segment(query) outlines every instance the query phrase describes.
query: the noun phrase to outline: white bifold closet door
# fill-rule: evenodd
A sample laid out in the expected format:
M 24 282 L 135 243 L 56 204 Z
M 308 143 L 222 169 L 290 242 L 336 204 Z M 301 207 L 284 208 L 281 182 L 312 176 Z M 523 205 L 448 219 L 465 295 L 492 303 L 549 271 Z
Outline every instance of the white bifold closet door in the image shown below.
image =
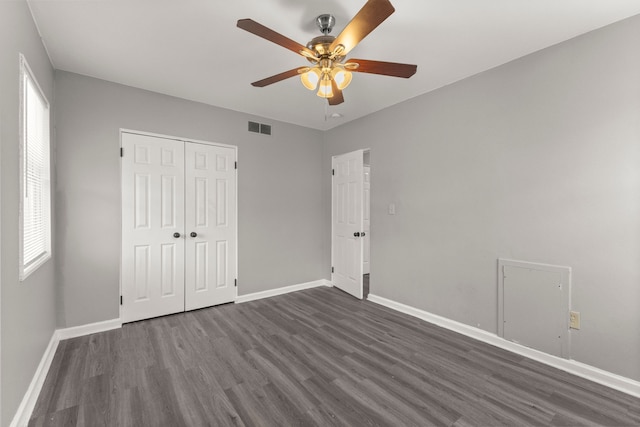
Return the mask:
M 123 323 L 235 301 L 237 227 L 236 220 L 236 181 L 235 148 L 122 132 L 122 259 L 121 276 L 122 304 L 121 317 Z
M 233 301 L 236 295 L 235 279 L 236 275 L 236 187 L 235 152 L 233 148 L 193 143 L 185 143 L 185 162 L 186 166 L 185 199 L 186 212 L 185 221 L 186 242 L 185 255 L 185 310 L 191 310 Z

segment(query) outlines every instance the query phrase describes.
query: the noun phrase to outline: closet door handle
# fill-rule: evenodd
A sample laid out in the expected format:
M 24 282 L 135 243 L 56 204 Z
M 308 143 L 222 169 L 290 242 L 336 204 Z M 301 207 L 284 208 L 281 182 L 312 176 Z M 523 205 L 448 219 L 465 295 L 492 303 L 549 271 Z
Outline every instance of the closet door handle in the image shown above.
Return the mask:
M 354 232 L 354 237 L 360 237 L 360 232 Z
M 175 232 L 173 235 L 174 238 L 180 238 L 181 235 L 179 234 L 181 233 Z
M 192 232 L 191 231 L 190 236 L 193 238 L 197 237 L 197 233 L 196 232 Z

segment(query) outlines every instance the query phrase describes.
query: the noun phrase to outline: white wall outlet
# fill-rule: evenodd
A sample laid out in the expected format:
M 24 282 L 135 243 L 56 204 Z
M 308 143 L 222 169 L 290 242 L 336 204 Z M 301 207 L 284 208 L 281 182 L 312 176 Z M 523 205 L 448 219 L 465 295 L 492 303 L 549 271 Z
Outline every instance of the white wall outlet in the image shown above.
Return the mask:
M 394 203 L 390 203 L 388 207 L 388 214 L 391 215 L 395 215 L 396 211 L 396 207 Z
M 570 311 L 570 328 L 572 329 L 579 330 L 580 328 L 580 312 L 574 311 Z

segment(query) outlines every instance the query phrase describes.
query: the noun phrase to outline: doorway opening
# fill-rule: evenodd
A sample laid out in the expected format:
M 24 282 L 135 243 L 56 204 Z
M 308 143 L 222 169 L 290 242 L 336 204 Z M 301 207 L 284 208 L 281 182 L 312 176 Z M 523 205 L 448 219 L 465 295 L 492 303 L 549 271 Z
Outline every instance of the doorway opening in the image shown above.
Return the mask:
M 363 239 L 363 298 L 367 299 L 370 287 L 370 245 L 371 231 L 370 210 L 371 178 L 370 150 L 365 150 L 363 154 L 363 229 L 365 232 L 365 236 Z

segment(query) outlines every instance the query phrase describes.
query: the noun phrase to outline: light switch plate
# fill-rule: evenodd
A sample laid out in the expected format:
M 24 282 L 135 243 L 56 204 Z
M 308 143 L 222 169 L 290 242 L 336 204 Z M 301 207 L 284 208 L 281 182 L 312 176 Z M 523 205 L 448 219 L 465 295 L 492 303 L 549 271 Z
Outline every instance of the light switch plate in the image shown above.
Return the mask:
M 580 313 L 576 311 L 570 311 L 570 328 L 572 329 L 579 330 L 580 328 Z

